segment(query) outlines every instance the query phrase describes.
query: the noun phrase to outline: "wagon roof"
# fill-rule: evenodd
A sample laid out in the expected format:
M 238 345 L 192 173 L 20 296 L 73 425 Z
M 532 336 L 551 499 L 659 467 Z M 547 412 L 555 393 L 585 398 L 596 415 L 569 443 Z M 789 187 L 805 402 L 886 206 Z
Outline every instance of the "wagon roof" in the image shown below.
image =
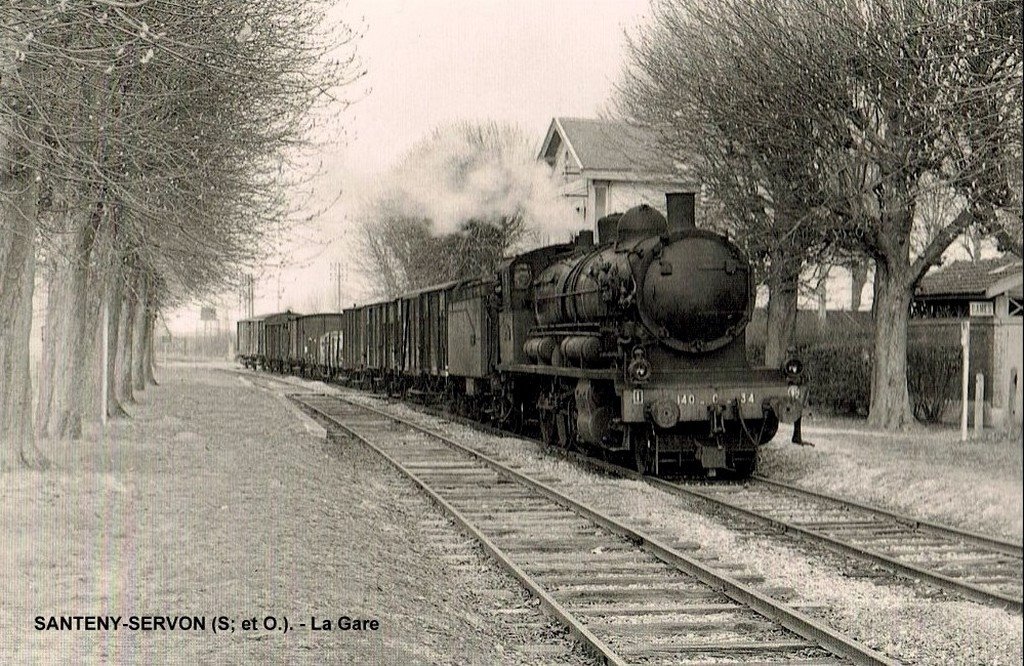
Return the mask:
M 448 282 L 431 285 L 415 290 L 404 292 L 394 298 L 382 300 L 374 301 L 354 306 L 345 310 L 345 312 L 357 311 L 367 307 L 383 305 L 393 303 L 396 301 L 420 295 L 424 293 L 449 289 L 467 281 L 465 280 L 457 280 Z
M 458 280 L 429 286 L 416 290 L 402 293 L 398 298 L 402 299 L 420 295 L 428 292 L 446 290 L 458 285 L 458 284 L 464 280 Z
M 265 315 L 261 319 L 267 324 L 276 324 L 293 320 L 303 315 L 289 311 L 285 312 Z

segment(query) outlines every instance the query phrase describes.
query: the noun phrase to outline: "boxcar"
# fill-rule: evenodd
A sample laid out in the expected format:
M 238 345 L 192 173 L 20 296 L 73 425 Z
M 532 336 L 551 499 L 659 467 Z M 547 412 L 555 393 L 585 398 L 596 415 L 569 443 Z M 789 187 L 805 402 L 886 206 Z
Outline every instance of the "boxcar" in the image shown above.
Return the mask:
M 465 391 L 469 396 L 475 393 L 476 381 L 490 376 L 497 364 L 498 347 L 494 343 L 498 338 L 495 293 L 495 282 L 491 280 L 473 280 L 460 284 L 448 294 L 447 328 L 444 340 L 449 354 L 448 371 L 452 377 L 466 378 Z
M 395 335 L 397 301 L 386 301 L 365 306 L 366 342 L 366 368 L 384 375 L 396 368 L 395 353 L 398 341 Z
M 265 317 L 262 322 L 263 336 L 263 359 L 262 363 L 264 367 L 275 371 L 282 372 L 286 369 L 291 346 L 290 339 L 290 323 L 300 316 L 300 314 L 287 311 L 287 312 L 270 315 Z
M 401 351 L 399 360 L 401 372 L 408 379 L 414 380 L 426 376 L 436 377 L 444 375 L 447 368 L 447 304 L 449 292 L 459 283 L 452 282 L 403 295 L 399 300 L 400 336 Z
M 258 326 L 263 317 L 255 317 L 242 320 L 237 323 L 236 340 L 236 357 L 242 362 L 245 367 L 255 368 L 259 356 L 258 339 Z
M 377 303 L 364 306 L 365 346 L 365 368 L 371 372 L 380 372 L 383 367 L 383 351 L 384 323 L 383 325 L 385 303 Z
M 301 316 L 289 321 L 289 342 L 288 365 L 302 375 L 317 369 L 320 338 L 328 332 L 342 330 L 343 313 L 321 313 Z
M 344 330 L 332 330 L 322 335 L 318 341 L 317 356 L 315 366 L 315 371 L 321 377 L 329 380 L 334 378 L 340 374 L 343 368 Z
M 347 376 L 359 377 L 366 367 L 365 307 L 355 307 L 344 311 L 343 316 L 343 327 L 342 332 L 345 343 L 341 351 L 341 362 L 338 368 L 332 368 L 336 375 L 339 372 Z

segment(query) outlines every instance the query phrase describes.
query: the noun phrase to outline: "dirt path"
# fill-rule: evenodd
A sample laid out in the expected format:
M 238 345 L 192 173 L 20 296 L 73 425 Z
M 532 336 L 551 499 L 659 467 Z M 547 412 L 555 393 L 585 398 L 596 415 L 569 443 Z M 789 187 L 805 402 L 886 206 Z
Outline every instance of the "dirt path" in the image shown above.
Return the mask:
M 313 438 L 280 397 L 213 368 L 165 367 L 161 386 L 147 390 L 131 421 L 119 422 L 71 447 L 47 449 L 57 468 L 46 473 L 14 472 L 0 475 L 0 568 L 5 572 L 0 587 L 0 663 L 102 662 L 414 664 L 587 663 L 577 650 L 543 619 L 518 587 L 486 561 L 472 543 L 449 528 L 439 512 L 393 472 L 359 446 Z M 44 625 L 54 616 L 120 616 L 118 630 L 37 630 L 37 616 Z M 132 630 L 130 617 L 182 615 L 203 617 L 204 631 Z M 341 616 L 378 620 L 379 631 L 337 630 Z M 276 618 L 277 631 L 262 628 L 267 615 Z M 313 617 L 322 628 L 329 619 L 335 629 L 312 631 Z M 218 616 L 226 619 L 227 631 L 214 632 Z M 254 618 L 259 629 L 244 630 L 244 621 Z M 292 630 L 280 631 L 286 617 Z

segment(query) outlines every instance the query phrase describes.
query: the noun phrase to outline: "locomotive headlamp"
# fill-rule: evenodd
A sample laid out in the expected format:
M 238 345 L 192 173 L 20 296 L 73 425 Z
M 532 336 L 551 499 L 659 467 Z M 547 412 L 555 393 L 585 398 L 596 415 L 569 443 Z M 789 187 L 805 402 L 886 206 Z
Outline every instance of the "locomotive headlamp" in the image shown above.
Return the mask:
M 802 364 L 797 358 L 791 358 L 784 364 L 784 371 L 787 376 L 792 379 L 798 378 L 801 374 L 803 369 Z
M 639 348 L 633 351 L 633 358 L 627 369 L 628 376 L 636 383 L 645 383 L 650 377 L 652 367 L 648 361 L 642 348 Z

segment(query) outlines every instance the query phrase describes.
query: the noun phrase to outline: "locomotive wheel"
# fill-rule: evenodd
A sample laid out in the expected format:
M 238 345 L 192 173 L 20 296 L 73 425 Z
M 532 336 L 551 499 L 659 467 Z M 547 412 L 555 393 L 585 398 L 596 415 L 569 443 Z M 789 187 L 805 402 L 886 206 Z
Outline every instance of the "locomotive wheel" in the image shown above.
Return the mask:
M 553 384 L 549 387 L 545 387 L 538 396 L 536 410 L 541 438 L 546 447 L 559 447 L 559 428 L 558 424 L 559 414 L 557 410 L 558 403 L 557 394 L 557 384 Z
M 558 434 L 557 427 L 554 416 L 549 412 L 545 411 L 541 411 L 539 421 L 541 438 L 545 445 L 549 447 L 558 447 Z
M 490 413 L 493 425 L 506 430 L 515 431 L 518 413 L 515 402 L 509 394 L 500 394 L 494 396 Z
M 565 437 L 560 441 L 560 445 L 567 450 L 574 450 L 586 453 L 585 448 L 579 440 L 577 426 L 577 410 L 575 404 L 575 399 L 570 399 L 565 411 L 558 417 L 564 419 L 562 433 Z

